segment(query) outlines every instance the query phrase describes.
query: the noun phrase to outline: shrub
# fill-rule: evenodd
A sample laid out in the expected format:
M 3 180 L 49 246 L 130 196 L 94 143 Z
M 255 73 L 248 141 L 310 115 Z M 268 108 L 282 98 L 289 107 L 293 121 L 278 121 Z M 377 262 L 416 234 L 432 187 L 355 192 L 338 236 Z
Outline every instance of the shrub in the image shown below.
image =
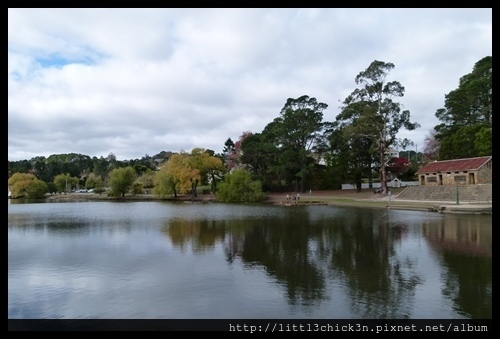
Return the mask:
M 263 196 L 262 189 L 262 185 L 260 181 L 252 181 L 251 178 L 250 173 L 243 169 L 239 169 L 226 176 L 223 182 L 218 185 L 218 189 L 216 195 L 217 199 L 222 202 L 257 202 L 262 200 Z

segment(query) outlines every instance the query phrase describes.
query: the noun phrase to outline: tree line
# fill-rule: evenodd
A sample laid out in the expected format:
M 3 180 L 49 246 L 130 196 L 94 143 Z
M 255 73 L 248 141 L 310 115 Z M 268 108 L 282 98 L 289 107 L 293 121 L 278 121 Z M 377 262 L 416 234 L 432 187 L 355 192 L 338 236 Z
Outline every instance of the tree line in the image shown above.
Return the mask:
M 197 187 L 209 185 L 212 192 L 222 201 L 256 201 L 262 198 L 262 191 L 289 191 L 302 192 L 312 189 L 338 189 L 342 183 L 355 184 L 359 191 L 364 181 L 380 180 L 383 192 L 388 192 L 387 182 L 394 177 L 411 181 L 419 166 L 428 161 L 491 155 L 492 119 L 492 61 L 490 55 L 477 62 L 471 73 L 460 78 L 458 88 L 445 95 L 444 107 L 437 110 L 435 115 L 441 123 L 427 136 L 423 152 L 403 151 L 413 146 L 412 140 L 396 138 L 401 129 L 413 130 L 420 127 L 419 123 L 411 121 L 410 113 L 396 100 L 404 96 L 405 88 L 398 82 L 387 79 L 395 64 L 375 60 L 355 77 L 356 88 L 344 100 L 334 121 L 324 121 L 323 113 L 329 105 L 307 95 L 287 99 L 278 116 L 260 132 L 245 131 L 236 142 L 228 138 L 221 153 L 216 154 L 212 149 L 196 148 L 189 152 L 160 152 L 152 157 L 146 154 L 142 159 L 118 161 L 113 153 L 99 158 L 74 153 L 54 155 L 13 162 L 9 161 L 9 186 L 16 195 L 33 197 L 48 192 L 64 193 L 81 186 L 101 194 L 108 187 L 107 195 L 120 196 L 127 194 L 153 193 L 161 197 L 188 193 L 197 196 Z M 392 148 L 402 148 L 401 158 L 390 157 L 388 151 Z

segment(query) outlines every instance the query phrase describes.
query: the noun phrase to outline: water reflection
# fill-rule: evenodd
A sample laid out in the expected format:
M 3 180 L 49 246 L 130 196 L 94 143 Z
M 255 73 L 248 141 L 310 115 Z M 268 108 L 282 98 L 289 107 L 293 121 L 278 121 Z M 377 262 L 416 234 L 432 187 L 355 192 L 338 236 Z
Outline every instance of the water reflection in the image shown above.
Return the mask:
M 491 257 L 492 253 L 492 218 L 483 218 L 479 215 L 464 215 L 460 217 L 454 216 L 446 216 L 441 219 L 439 223 L 430 223 L 424 222 L 422 225 L 422 233 L 433 249 L 438 253 L 442 253 L 448 251 L 465 253 L 471 256 L 476 256 Z
M 196 253 L 202 253 L 205 251 L 214 249 L 217 243 L 225 242 L 224 241 L 226 230 L 225 226 L 218 226 L 216 221 L 198 220 L 175 219 L 168 222 L 162 229 L 162 230 L 170 239 L 173 245 L 182 251 L 186 249 L 186 248 L 189 243 L 191 249 Z
M 422 233 L 442 263 L 442 272 L 443 294 L 454 301 L 456 311 L 465 316 L 472 314 L 474 318 L 483 319 L 491 318 L 492 300 L 492 220 L 473 215 L 468 215 L 460 218 L 452 217 L 444 217 L 439 224 L 430 225 L 425 223 L 422 228 Z M 477 284 L 478 279 L 484 283 Z
M 101 203 L 45 204 L 26 206 L 9 206 L 9 318 L 58 314 L 62 317 L 145 318 L 346 318 L 379 319 L 457 318 L 490 319 L 492 315 L 492 247 L 491 216 L 444 215 L 424 212 L 314 206 L 291 208 L 271 206 L 205 204 L 172 204 L 147 202 L 120 204 Z M 108 309 L 95 312 L 87 302 L 87 308 L 64 305 L 66 299 L 75 300 L 75 293 L 85 293 L 92 298 L 108 300 Z M 80 285 L 55 284 L 55 281 L 68 281 L 68 273 L 76 283 L 82 274 L 88 277 Z M 44 290 L 51 294 L 51 301 L 42 305 L 37 301 Z M 31 290 L 29 280 L 38 282 L 36 291 Z M 58 312 L 52 313 L 43 307 L 55 308 Z M 119 284 L 120 290 L 110 287 Z M 23 293 L 17 286 L 25 286 Z

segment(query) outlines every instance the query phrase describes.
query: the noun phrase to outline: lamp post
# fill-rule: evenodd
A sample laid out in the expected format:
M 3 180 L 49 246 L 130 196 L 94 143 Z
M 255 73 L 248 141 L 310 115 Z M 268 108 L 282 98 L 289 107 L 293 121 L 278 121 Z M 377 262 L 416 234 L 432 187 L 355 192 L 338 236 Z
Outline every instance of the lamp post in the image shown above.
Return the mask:
M 458 182 L 456 182 L 456 204 L 459 205 L 459 193 L 458 186 Z

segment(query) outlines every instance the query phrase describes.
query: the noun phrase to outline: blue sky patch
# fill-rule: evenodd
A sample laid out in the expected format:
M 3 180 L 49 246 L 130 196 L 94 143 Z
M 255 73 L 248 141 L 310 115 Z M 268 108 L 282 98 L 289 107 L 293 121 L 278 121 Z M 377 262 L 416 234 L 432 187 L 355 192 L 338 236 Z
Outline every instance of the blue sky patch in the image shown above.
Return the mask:
M 95 62 L 88 58 L 66 58 L 59 56 L 51 56 L 49 57 L 44 57 L 36 58 L 36 62 L 43 68 L 49 68 L 54 67 L 60 69 L 69 64 L 76 64 L 74 63 L 89 65 L 95 64 Z

